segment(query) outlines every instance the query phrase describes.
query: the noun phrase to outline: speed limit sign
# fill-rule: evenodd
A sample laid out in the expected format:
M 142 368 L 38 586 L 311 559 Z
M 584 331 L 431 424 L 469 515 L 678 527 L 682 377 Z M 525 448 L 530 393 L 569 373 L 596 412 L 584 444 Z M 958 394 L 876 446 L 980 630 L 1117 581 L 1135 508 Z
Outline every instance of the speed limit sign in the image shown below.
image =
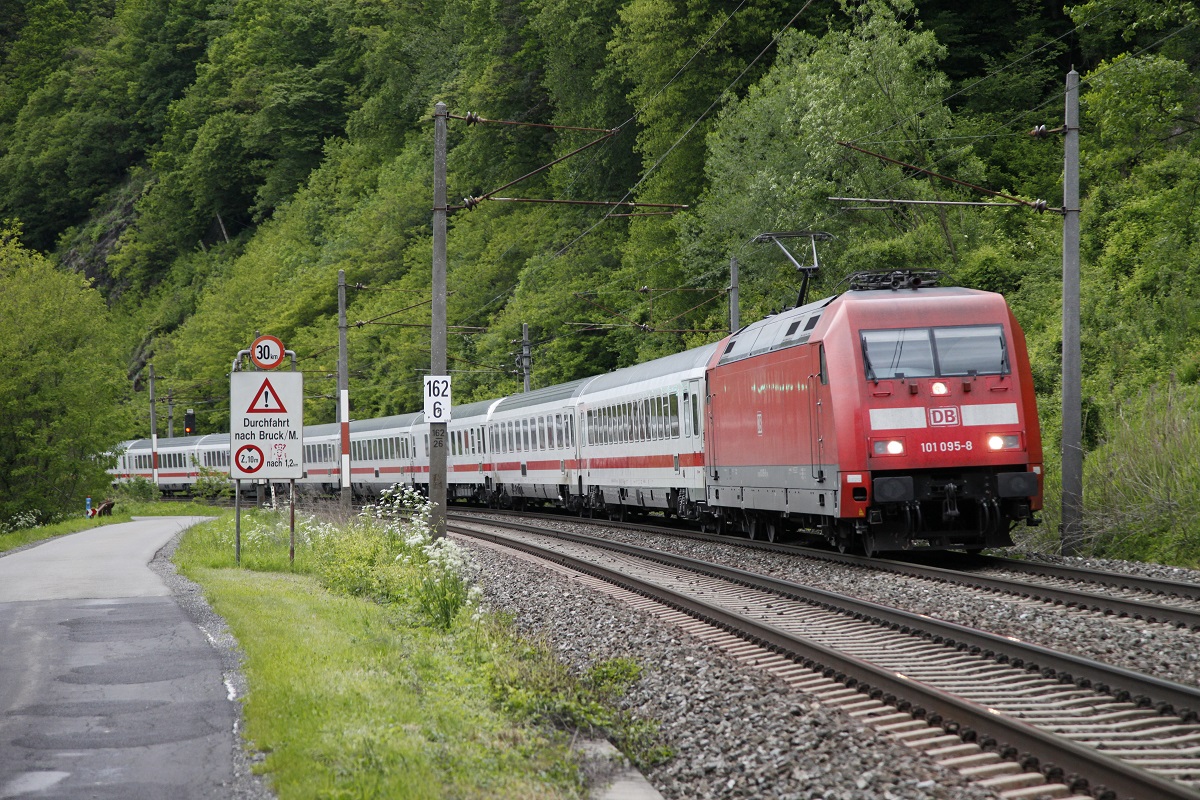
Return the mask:
M 445 423 L 451 421 L 451 379 L 447 376 L 424 376 L 424 412 L 427 423 Z
M 281 364 L 285 353 L 285 349 L 280 339 L 274 336 L 264 335 L 257 338 L 253 343 L 250 350 L 251 361 L 258 367 L 265 370 L 273 369 Z

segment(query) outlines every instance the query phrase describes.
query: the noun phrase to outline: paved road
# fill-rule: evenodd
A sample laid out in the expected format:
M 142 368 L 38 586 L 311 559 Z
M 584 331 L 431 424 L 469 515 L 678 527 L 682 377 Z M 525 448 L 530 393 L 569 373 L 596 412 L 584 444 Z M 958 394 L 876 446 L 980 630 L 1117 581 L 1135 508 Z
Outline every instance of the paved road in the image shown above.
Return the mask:
M 154 556 L 178 532 L 201 518 L 154 518 L 95 528 L 0 558 L 0 798 L 87 798 L 91 800 L 207 799 L 231 797 L 237 711 L 222 669 L 222 659 L 201 628 L 186 615 L 161 577 L 147 566 Z

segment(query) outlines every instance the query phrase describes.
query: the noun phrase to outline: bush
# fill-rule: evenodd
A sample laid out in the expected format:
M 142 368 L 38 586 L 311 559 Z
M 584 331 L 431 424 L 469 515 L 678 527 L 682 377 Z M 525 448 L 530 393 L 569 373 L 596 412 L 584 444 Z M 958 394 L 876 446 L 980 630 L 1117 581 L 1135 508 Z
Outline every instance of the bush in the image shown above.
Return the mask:
M 1107 423 L 1107 438 L 1085 458 L 1084 528 L 1089 554 L 1107 557 L 1146 560 L 1191 567 L 1200 561 L 1200 462 L 1194 455 L 1200 451 L 1200 417 L 1194 411 L 1200 403 L 1200 387 L 1172 385 L 1155 387 L 1117 405 Z
M 136 476 L 117 484 L 113 492 L 114 496 L 118 501 L 135 502 L 150 502 L 160 499 L 161 495 L 160 491 L 154 482 L 142 476 Z
M 192 465 L 198 470 L 198 477 L 193 487 L 192 492 L 194 496 L 211 502 L 232 497 L 234 488 L 227 472 L 201 465 L 194 454 L 190 457 Z
M 331 590 L 347 594 L 373 597 L 382 602 L 397 603 L 411 601 L 422 615 L 437 628 L 449 629 L 461 612 L 476 604 L 478 593 L 472 586 L 474 567 L 465 551 L 449 539 L 432 540 L 430 526 L 432 504 L 409 487 L 394 486 L 383 492 L 379 502 L 363 509 L 361 521 L 324 540 L 318 570 L 322 583 Z

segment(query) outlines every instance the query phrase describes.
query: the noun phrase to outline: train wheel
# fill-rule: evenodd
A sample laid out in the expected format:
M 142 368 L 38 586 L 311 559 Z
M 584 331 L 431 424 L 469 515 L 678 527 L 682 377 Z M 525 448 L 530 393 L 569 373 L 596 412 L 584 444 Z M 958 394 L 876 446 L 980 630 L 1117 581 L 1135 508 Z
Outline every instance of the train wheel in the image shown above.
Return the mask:
M 873 533 L 869 531 L 862 532 L 861 541 L 863 554 L 868 557 L 873 557 L 879 552 L 877 542 Z
M 773 519 L 769 519 L 764 524 L 766 540 L 771 543 L 776 543 L 779 538 L 779 523 Z

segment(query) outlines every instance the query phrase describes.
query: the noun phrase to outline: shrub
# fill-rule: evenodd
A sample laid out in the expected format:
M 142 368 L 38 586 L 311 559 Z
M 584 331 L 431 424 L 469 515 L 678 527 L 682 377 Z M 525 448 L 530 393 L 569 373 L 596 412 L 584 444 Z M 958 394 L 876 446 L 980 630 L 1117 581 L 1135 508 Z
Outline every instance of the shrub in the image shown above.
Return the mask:
M 369 596 L 384 602 L 413 602 L 420 614 L 436 627 L 449 629 L 461 612 L 477 605 L 478 591 L 471 586 L 475 567 L 463 549 L 448 539 L 432 540 L 430 525 L 432 504 L 409 487 L 394 486 L 383 492 L 378 502 L 363 509 L 360 522 L 325 540 L 318 568 L 322 583 L 332 590 L 353 595 Z
M 193 454 L 190 458 L 192 465 L 198 470 L 198 476 L 192 490 L 193 496 L 213 502 L 217 500 L 233 497 L 233 486 L 227 472 L 201 465 L 197 457 Z
M 113 493 L 117 501 L 136 502 L 150 502 L 160 499 L 161 493 L 154 482 L 142 476 L 133 476 L 133 477 L 116 485 Z

